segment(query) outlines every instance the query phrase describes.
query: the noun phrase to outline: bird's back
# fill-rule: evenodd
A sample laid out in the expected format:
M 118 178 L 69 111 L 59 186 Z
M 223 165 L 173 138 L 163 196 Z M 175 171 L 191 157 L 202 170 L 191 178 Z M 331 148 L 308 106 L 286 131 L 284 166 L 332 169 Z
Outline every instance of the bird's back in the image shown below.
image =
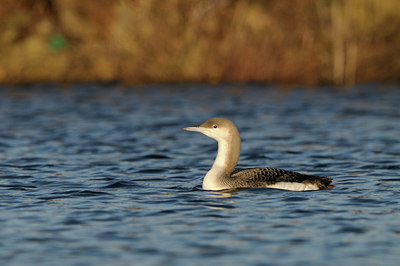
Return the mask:
M 316 187 L 316 189 L 323 189 L 332 188 L 335 186 L 331 185 L 332 179 L 329 177 L 324 177 L 307 175 L 291 171 L 289 171 L 277 168 L 251 168 L 249 169 L 236 170 L 232 173 L 231 178 L 232 182 L 236 183 L 236 186 L 245 187 L 273 187 L 277 184 L 290 183 L 294 183 L 303 184 L 312 187 Z

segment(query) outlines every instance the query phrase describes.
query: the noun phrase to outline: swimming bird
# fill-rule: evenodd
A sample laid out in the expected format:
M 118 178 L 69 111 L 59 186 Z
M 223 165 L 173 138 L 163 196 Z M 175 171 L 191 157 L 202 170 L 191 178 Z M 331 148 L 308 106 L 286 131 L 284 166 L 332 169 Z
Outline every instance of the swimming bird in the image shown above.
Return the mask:
M 318 190 L 332 188 L 335 186 L 331 185 L 332 179 L 328 177 L 313 176 L 276 168 L 252 168 L 240 170 L 234 170 L 239 160 L 241 145 L 241 140 L 239 132 L 233 122 L 225 118 L 212 118 L 198 126 L 193 126 L 182 128 L 185 130 L 199 132 L 211 138 L 215 139 L 218 143 L 218 153 L 212 167 L 207 173 L 203 180 L 202 188 L 206 190 L 220 190 L 242 188 L 265 187 L 296 191 Z

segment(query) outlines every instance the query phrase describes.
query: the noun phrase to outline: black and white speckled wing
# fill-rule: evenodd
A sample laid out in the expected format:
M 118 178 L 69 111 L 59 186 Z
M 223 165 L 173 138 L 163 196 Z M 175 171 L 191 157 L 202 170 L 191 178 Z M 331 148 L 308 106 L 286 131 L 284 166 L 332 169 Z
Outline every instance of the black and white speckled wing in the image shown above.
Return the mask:
M 249 168 L 251 169 L 236 170 L 232 173 L 231 177 L 243 187 L 263 187 L 277 183 L 281 182 L 298 183 L 313 185 L 317 186 L 320 189 L 332 188 L 334 186 L 331 185 L 332 179 L 328 177 L 312 176 L 290 171 L 285 170 L 277 168 Z

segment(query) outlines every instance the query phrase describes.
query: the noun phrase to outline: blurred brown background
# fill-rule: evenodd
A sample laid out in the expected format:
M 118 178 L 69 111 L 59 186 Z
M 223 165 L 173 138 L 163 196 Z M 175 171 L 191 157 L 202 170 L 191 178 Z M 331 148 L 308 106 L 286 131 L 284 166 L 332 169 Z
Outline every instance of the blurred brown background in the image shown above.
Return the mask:
M 146 0 L 0 0 L 0 83 L 115 81 L 128 84 L 155 82 L 274 82 L 286 84 L 328 84 L 349 85 L 359 82 L 391 82 L 400 80 L 400 0 L 394 0 L 294 0 L 290 1 L 272 0 L 263 1 L 227 0 L 170 0 L 166 1 Z

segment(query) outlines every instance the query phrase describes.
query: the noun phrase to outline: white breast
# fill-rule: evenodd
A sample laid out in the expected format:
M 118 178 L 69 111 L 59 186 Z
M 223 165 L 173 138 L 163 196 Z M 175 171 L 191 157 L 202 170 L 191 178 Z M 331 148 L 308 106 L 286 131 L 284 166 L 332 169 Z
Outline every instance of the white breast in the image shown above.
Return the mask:
M 319 190 L 319 189 L 316 185 L 299 183 L 293 182 L 278 182 L 272 185 L 268 185 L 267 187 L 272 188 L 288 190 L 295 191 L 304 191 L 315 190 Z

